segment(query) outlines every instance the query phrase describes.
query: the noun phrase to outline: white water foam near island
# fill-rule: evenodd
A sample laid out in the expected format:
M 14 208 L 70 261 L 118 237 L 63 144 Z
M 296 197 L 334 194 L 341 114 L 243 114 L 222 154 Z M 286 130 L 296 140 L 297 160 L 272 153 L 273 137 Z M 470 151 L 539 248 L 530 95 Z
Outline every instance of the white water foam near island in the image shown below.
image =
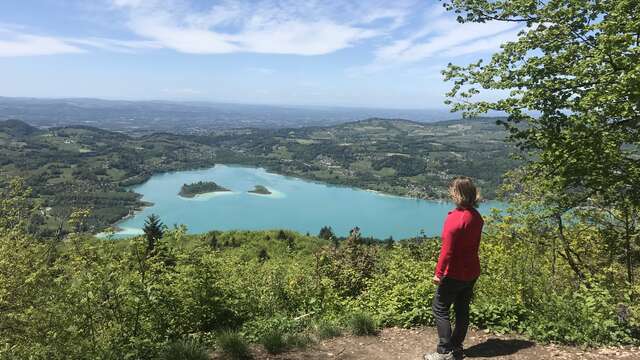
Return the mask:
M 187 197 L 179 196 L 181 200 L 190 201 L 208 201 L 214 198 L 225 196 L 239 195 L 240 193 L 239 192 L 229 191 L 219 191 L 215 192 L 210 192 L 206 193 L 198 194 L 192 197 Z
M 218 165 L 209 169 L 174 172 L 155 175 L 146 182 L 131 189 L 143 195 L 143 200 L 154 204 L 115 224 L 124 231 L 116 233 L 114 237 L 125 237 L 140 234 L 147 215 L 156 214 L 169 227 L 180 224 L 186 225 L 190 233 L 200 233 L 212 230 L 236 230 L 290 229 L 304 233 L 317 234 L 321 227 L 328 225 L 340 236 L 347 235 L 350 229 L 356 226 L 361 227 L 363 236 L 371 236 L 382 239 L 392 236 L 396 239 L 408 238 L 421 234 L 436 235 L 440 233 L 443 221 L 452 204 L 440 201 L 432 201 L 382 194 L 372 191 L 348 187 L 336 186 L 269 173 L 261 168 L 224 165 Z M 178 195 L 182 185 L 199 181 L 211 181 L 232 191 L 202 194 L 190 199 Z M 489 202 L 481 204 L 480 211 L 485 214 L 493 207 L 504 207 L 500 202 Z M 258 185 L 266 187 L 272 194 L 256 194 L 248 192 Z

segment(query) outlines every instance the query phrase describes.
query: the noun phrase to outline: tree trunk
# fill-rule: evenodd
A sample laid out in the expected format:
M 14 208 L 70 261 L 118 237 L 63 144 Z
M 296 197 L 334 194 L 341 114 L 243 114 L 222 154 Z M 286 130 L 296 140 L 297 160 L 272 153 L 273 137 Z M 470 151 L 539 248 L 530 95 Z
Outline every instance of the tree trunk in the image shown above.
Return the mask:
M 562 243 L 564 250 L 563 258 L 565 258 L 571 268 L 576 274 L 581 281 L 584 281 L 586 278 L 584 273 L 579 266 L 573 257 L 569 242 L 567 240 L 564 235 L 564 227 L 562 217 L 559 213 L 557 216 L 558 231 L 559 237 Z
M 633 274 L 632 257 L 631 238 L 631 234 L 629 214 L 629 209 L 625 207 L 625 215 L 624 219 L 625 223 L 625 252 L 627 271 L 627 277 L 629 284 L 633 284 Z

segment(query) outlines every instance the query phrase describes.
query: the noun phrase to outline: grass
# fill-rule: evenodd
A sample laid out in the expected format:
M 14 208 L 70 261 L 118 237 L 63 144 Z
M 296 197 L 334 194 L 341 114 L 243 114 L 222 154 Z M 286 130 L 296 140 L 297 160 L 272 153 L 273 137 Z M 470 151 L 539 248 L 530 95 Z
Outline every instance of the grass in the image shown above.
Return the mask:
M 312 341 L 310 337 L 308 335 L 304 334 L 292 334 L 288 336 L 287 336 L 286 340 L 288 347 L 293 348 L 297 348 L 302 349 L 307 347 Z
M 289 349 L 296 348 L 302 349 L 307 347 L 313 340 L 306 334 L 287 334 L 281 330 L 273 330 L 260 339 L 260 342 L 269 353 L 274 354 L 281 353 Z
M 162 360 L 209 360 L 208 350 L 201 344 L 191 340 L 179 340 L 170 343 L 161 353 L 159 359 Z
M 286 350 L 288 345 L 285 339 L 284 334 L 280 331 L 275 330 L 270 332 L 261 338 L 260 342 L 269 353 L 274 354 L 282 353 Z
M 353 335 L 360 336 L 375 335 L 377 332 L 377 325 L 374 319 L 369 314 L 365 313 L 356 313 L 351 316 L 348 322 L 349 327 Z
M 252 357 L 249 347 L 246 341 L 239 333 L 231 331 L 226 331 L 218 336 L 218 344 L 223 353 L 229 358 L 235 360 L 244 360 L 251 359 Z
M 335 324 L 325 320 L 322 320 L 315 324 L 315 330 L 317 334 L 320 339 L 327 339 L 339 336 L 341 335 L 341 329 Z

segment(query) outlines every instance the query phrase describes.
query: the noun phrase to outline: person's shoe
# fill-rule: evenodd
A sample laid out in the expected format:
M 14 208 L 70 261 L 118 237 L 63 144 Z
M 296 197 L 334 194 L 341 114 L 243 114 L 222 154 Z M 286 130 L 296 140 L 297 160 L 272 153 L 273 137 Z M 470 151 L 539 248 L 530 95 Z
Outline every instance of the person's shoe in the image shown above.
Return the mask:
M 439 353 L 435 352 L 437 353 L 425 354 L 424 356 L 424 360 L 454 360 L 454 357 L 453 352 L 446 353 L 444 354 Z

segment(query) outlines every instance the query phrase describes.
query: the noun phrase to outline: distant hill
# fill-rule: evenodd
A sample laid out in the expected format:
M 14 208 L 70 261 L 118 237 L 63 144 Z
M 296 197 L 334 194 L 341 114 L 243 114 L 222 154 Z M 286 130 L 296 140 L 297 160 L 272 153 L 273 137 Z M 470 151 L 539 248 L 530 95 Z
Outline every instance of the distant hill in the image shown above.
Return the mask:
M 0 131 L 5 133 L 11 136 L 20 137 L 27 136 L 32 134 L 38 131 L 38 129 L 20 120 L 10 119 L 11 120 L 0 121 Z
M 19 119 L 40 127 L 50 127 L 76 125 L 86 125 L 133 134 L 146 134 L 154 132 L 167 132 L 187 134 L 196 134 L 218 129 L 241 128 L 283 128 L 332 125 L 370 117 L 405 118 L 422 122 L 430 122 L 457 117 L 446 110 L 408 110 L 331 107 L 274 106 L 197 102 L 147 101 L 122 101 L 80 98 L 57 99 L 21 98 L 0 97 L 0 120 Z

